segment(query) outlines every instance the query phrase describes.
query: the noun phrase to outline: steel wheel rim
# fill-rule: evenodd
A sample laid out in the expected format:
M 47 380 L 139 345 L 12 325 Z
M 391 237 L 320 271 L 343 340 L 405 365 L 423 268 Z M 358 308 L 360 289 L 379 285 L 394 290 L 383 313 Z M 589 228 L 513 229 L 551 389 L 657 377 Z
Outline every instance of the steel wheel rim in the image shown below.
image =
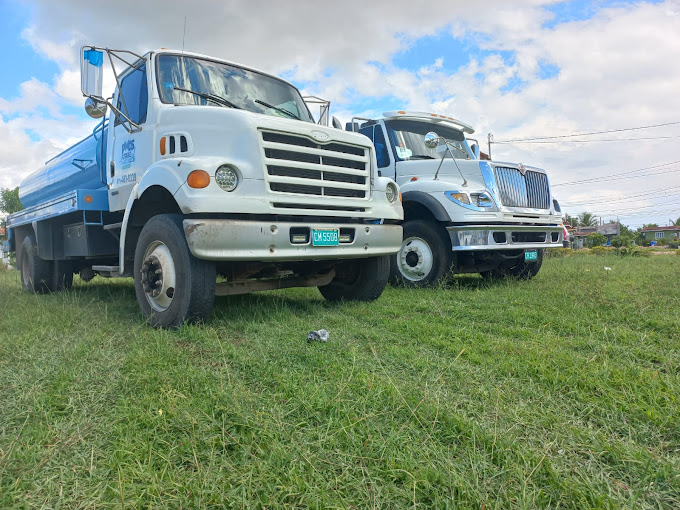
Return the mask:
M 143 291 L 148 302 L 152 309 L 158 312 L 162 312 L 168 309 L 172 303 L 176 289 L 176 270 L 174 260 L 168 247 L 160 241 L 154 241 L 146 249 L 142 263 L 142 267 L 140 271 L 140 275 Z
M 434 264 L 434 254 L 431 247 L 424 239 L 417 237 L 409 237 L 403 241 L 402 246 L 397 256 L 399 270 L 403 277 L 410 281 L 418 282 L 427 278 L 431 271 Z

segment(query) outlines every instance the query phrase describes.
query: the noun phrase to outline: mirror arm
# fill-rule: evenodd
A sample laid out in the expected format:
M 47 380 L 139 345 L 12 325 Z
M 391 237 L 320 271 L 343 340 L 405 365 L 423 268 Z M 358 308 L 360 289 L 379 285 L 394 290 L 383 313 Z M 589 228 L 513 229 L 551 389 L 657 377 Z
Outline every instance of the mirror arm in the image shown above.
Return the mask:
M 438 174 L 440 170 L 447 153 L 451 155 L 453 161 L 460 174 L 463 181 L 462 187 L 467 187 L 467 181 L 462 173 L 462 172 L 458 166 L 454 156 L 450 148 L 450 142 L 442 137 L 437 137 L 446 144 L 446 150 L 442 156 L 437 170 L 434 177 L 434 180 L 438 180 Z
M 122 119 L 121 123 L 126 130 L 130 133 L 136 133 L 142 131 L 142 127 L 134 122 L 125 114 L 115 107 L 109 99 L 106 99 L 105 102 L 107 106 L 111 108 L 112 111 L 117 118 Z M 131 125 L 129 128 L 127 124 Z

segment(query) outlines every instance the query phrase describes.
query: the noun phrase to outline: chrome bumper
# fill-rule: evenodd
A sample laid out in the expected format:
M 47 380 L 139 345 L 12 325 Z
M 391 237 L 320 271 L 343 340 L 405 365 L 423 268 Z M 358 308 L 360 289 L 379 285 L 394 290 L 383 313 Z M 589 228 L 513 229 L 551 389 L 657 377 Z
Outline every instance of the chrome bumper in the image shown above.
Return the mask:
M 402 227 L 398 225 L 360 224 L 346 224 L 271 222 L 213 219 L 188 219 L 183 222 L 184 231 L 191 254 L 200 259 L 222 261 L 292 261 L 359 258 L 394 254 L 400 249 L 402 240 Z M 336 246 L 312 246 L 311 239 L 304 244 L 292 243 L 291 228 L 306 229 L 311 233 L 311 229 L 342 228 L 341 232 L 349 230 L 354 234 L 351 242 L 342 242 Z
M 463 226 L 452 226 L 446 227 L 451 239 L 452 251 L 502 250 L 525 249 L 534 249 L 562 247 L 563 235 L 562 227 L 552 225 L 540 226 L 484 225 L 474 226 L 467 225 Z

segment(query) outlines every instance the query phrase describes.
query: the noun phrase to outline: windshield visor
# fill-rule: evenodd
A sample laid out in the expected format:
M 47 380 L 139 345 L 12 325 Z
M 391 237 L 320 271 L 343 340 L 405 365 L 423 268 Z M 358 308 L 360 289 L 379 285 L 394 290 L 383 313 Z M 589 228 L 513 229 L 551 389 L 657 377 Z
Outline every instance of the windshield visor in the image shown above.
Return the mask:
M 455 148 L 450 149 L 456 159 L 470 159 L 474 157 L 467 144 L 463 132 L 457 129 L 440 124 L 410 120 L 391 120 L 385 122 L 386 127 L 398 161 L 404 161 L 421 159 L 441 159 L 441 153 L 438 153 L 436 148 L 428 148 L 424 142 L 425 135 L 429 132 L 434 132 L 439 136 L 448 140 Z
M 302 121 L 314 122 L 298 90 L 284 81 L 262 74 L 224 63 L 184 56 L 163 54 L 157 58 L 158 89 L 163 103 L 219 106 L 214 102 L 199 95 L 174 89 L 180 88 L 225 99 L 242 109 L 256 113 L 288 118 L 298 117 Z M 255 101 L 261 101 L 277 108 L 270 108 Z

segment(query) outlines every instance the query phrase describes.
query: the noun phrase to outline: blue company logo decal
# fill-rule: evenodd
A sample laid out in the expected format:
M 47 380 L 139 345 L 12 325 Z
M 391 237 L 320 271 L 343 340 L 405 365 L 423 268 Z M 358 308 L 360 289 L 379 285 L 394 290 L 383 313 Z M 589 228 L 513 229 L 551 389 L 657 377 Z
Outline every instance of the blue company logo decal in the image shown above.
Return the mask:
M 134 140 L 130 139 L 122 144 L 122 152 L 120 162 L 122 169 L 126 169 L 130 167 L 131 163 L 135 162 L 135 149 Z

